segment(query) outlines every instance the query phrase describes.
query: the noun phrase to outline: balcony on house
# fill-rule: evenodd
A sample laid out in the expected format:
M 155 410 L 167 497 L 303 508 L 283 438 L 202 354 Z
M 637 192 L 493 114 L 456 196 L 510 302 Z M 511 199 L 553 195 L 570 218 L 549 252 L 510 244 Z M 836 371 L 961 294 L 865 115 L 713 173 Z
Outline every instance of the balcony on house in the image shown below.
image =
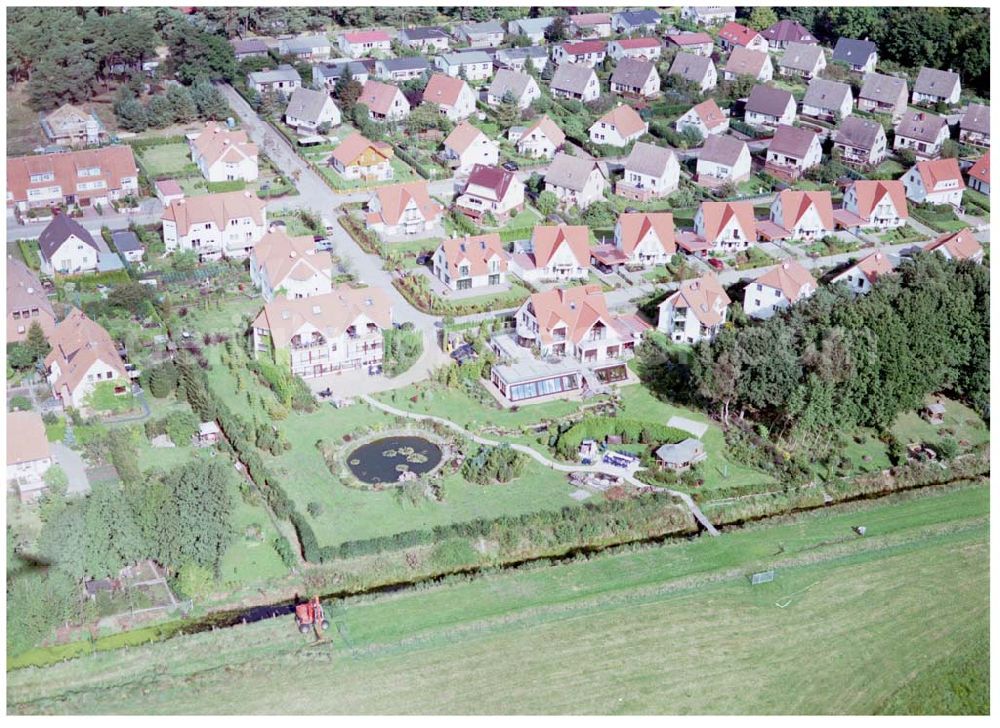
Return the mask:
M 327 342 L 325 338 L 318 332 L 313 332 L 311 336 L 303 336 L 299 334 L 294 335 L 290 341 L 290 349 L 297 350 L 309 349 L 324 346 Z

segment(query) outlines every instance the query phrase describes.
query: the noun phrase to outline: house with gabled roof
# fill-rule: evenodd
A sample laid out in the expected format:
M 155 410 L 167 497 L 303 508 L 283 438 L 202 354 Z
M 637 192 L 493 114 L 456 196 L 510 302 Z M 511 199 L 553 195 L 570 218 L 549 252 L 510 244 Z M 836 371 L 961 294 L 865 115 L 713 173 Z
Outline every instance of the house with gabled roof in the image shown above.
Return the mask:
M 301 88 L 294 90 L 285 111 L 285 120 L 287 124 L 301 134 L 316 134 L 321 126 L 326 125 L 330 127 L 340 126 L 341 120 L 341 115 L 331 96 L 325 91 L 319 91 L 311 89 Z
M 553 96 L 579 100 L 585 103 L 599 98 L 601 91 L 599 79 L 593 68 L 583 64 L 567 62 L 559 65 L 556 69 L 550 82 L 550 91 Z
M 495 56 L 495 64 L 501 67 L 521 72 L 527 71 L 529 65 L 540 73 L 546 68 L 549 58 L 549 53 L 547 48 L 543 46 L 528 46 L 515 48 L 502 48 L 497 50 Z
M 734 21 L 736 16 L 736 6 L 683 6 L 681 10 L 681 18 L 688 21 L 702 26 L 721 25 L 727 22 Z
M 258 146 L 251 142 L 246 132 L 242 130 L 232 130 L 213 121 L 208 121 L 202 131 L 187 135 L 193 162 L 197 165 L 200 172 L 210 182 L 218 182 L 232 180 L 255 181 L 258 177 Z
M 786 90 L 756 84 L 752 89 L 745 106 L 745 122 L 755 127 L 774 129 L 781 125 L 790 125 L 795 121 L 797 106 L 792 94 Z
M 427 234 L 439 228 L 443 216 L 444 208 L 430 197 L 427 181 L 420 180 L 379 187 L 367 202 L 366 226 L 380 236 L 382 240 L 387 241 Z
M 834 150 L 840 150 L 843 162 L 873 166 L 879 164 L 887 157 L 887 137 L 881 124 L 875 121 L 852 115 L 844 119 L 833 135 Z
M 908 211 L 904 186 L 900 180 L 856 180 L 849 185 L 845 191 L 841 209 L 834 210 L 834 218 L 837 226 L 849 230 L 856 230 L 872 228 L 879 230 L 889 230 L 907 225 Z
M 919 161 L 905 173 L 901 179 L 905 188 L 907 199 L 919 204 L 951 205 L 956 208 L 961 206 L 965 185 L 957 159 L 951 158 L 943 158 L 936 160 Z
M 795 260 L 790 259 L 768 270 L 745 287 L 743 307 L 748 316 L 762 320 L 771 318 L 776 313 L 814 294 L 817 289 L 817 283 L 811 273 Z
M 648 132 L 648 123 L 630 106 L 626 104 L 619 104 L 599 118 L 589 129 L 590 140 L 596 144 L 618 147 L 623 147 L 636 140 Z
M 926 252 L 937 252 L 949 260 L 970 260 L 981 265 L 984 258 L 984 252 L 982 246 L 968 227 L 956 232 L 943 234 L 931 242 L 922 247 Z
M 828 120 L 843 119 L 849 116 L 853 109 L 853 97 L 851 88 L 848 84 L 821 78 L 813 78 L 810 82 L 802 101 L 802 114 L 816 118 Z
M 520 244 L 516 243 L 511 258 L 512 271 L 519 277 L 527 282 L 583 280 L 589 276 L 590 250 L 589 241 L 590 231 L 587 226 L 555 225 L 535 225 L 530 239 Z
M 679 117 L 675 123 L 675 128 L 678 133 L 682 133 L 689 128 L 697 130 L 703 139 L 712 135 L 723 134 L 729 130 L 729 118 L 719 107 L 715 100 L 711 98 L 694 106 Z
M 139 195 L 138 170 L 131 146 L 112 145 L 102 148 L 7 158 L 7 205 L 23 211 L 33 208 L 64 204 L 85 207 L 98 204 L 105 206 L 131 195 Z
M 468 50 L 459 52 L 444 53 L 435 57 L 435 64 L 439 70 L 451 76 L 458 77 L 464 76 L 465 80 L 472 82 L 485 80 L 491 78 L 494 71 L 493 60 L 487 53 L 481 50 Z
M 907 110 L 908 95 L 907 84 L 905 79 L 872 72 L 865 75 L 859 93 L 857 101 L 858 109 L 871 113 L 881 113 L 890 114 L 895 122 Z
M 774 70 L 770 55 L 765 51 L 752 50 L 740 47 L 735 47 L 730 54 L 723 72 L 725 80 L 733 81 L 740 76 L 749 76 L 760 82 L 770 81 L 773 77 Z
M 892 274 L 894 270 L 894 265 L 889 255 L 879 250 L 877 250 L 850 264 L 846 268 L 831 279 L 830 283 L 844 283 L 854 295 L 861 295 L 868 293 L 880 279 Z
M 25 340 L 32 324 L 37 322 L 48 339 L 55 326 L 55 313 L 52 305 L 37 276 L 20 260 L 9 255 L 7 259 L 6 275 L 7 327 L 7 344 Z
M 687 82 L 695 84 L 703 93 L 714 88 L 717 84 L 718 78 L 717 71 L 711 57 L 697 55 L 681 51 L 676 54 L 668 72 L 668 76 L 676 76 Z
M 129 377 L 116 344 L 107 331 L 79 310 L 74 307 L 67 316 L 56 325 L 48 340 L 52 348 L 45 359 L 46 377 L 54 396 L 64 406 L 84 410 L 88 396 L 101 384 L 111 382 L 116 395 L 130 392 Z
M 760 33 L 736 22 L 727 22 L 721 29 L 717 37 L 718 41 L 725 52 L 737 47 L 752 50 L 767 52 L 768 48 L 768 42 Z
M 570 63 L 585 65 L 592 68 L 603 62 L 607 54 L 607 43 L 599 40 L 585 40 L 583 41 L 566 41 L 553 47 L 552 54 L 553 61 L 559 65 Z
M 346 75 L 351 79 L 363 84 L 368 81 L 371 74 L 369 67 L 361 61 L 338 62 L 314 64 L 312 68 L 312 82 L 314 87 L 333 91 L 342 76 Z
M 596 13 L 571 14 L 569 17 L 569 27 L 573 34 L 583 38 L 597 38 L 610 36 L 612 31 L 611 26 L 611 17 L 609 13 Z
M 818 42 L 814 35 L 810 32 L 799 22 L 786 18 L 777 22 L 760 33 L 767 42 L 770 49 L 775 50 L 786 49 L 791 43 L 806 44 L 817 44 Z
M 624 264 L 630 267 L 645 268 L 666 264 L 677 251 L 675 223 L 671 212 L 642 212 L 630 213 L 626 212 L 619 215 L 614 230 L 614 248 L 621 253 Z
M 200 261 L 225 259 L 240 259 L 248 257 L 254 246 L 264 235 L 267 227 L 265 203 L 249 190 L 201 195 L 174 201 L 164 210 L 161 220 L 166 252 L 171 253 L 177 250 L 192 250 L 197 253 Z
M 378 79 L 395 83 L 400 83 L 424 77 L 429 73 L 431 67 L 428 60 L 420 56 L 407 56 L 398 58 L 376 59 L 375 64 L 375 74 Z
M 506 285 L 509 262 L 509 254 L 505 251 L 497 232 L 489 234 L 446 239 L 442 241 L 432 257 L 433 274 L 453 291 L 466 290 L 491 286 Z
M 712 55 L 712 51 L 715 47 L 715 42 L 708 33 L 677 33 L 664 37 L 664 42 L 668 48 L 673 48 L 695 54 L 697 56 L 708 56 Z
M 894 150 L 911 149 L 918 157 L 935 158 L 940 155 L 943 143 L 949 138 L 950 134 L 949 126 L 946 118 L 922 111 L 907 110 L 895 127 Z
M 249 88 L 259 94 L 271 93 L 287 95 L 296 89 L 302 86 L 301 78 L 297 70 L 289 64 L 279 64 L 276 69 L 247 73 L 247 84 Z
M 423 51 L 447 51 L 450 46 L 451 38 L 441 27 L 415 27 L 402 29 L 398 33 L 398 38 L 403 45 Z
M 552 159 L 558 151 L 562 149 L 566 139 L 565 135 L 555 122 L 550 119 L 548 115 L 542 115 L 522 133 L 515 143 L 518 153 L 527 157 Z
M 752 158 L 748 146 L 744 141 L 728 135 L 711 135 L 706 137 L 698 156 L 696 167 L 696 180 L 698 184 L 713 188 L 729 183 L 738 184 L 750 178 L 752 169 Z
M 988 151 L 972 165 L 968 171 L 968 186 L 972 189 L 986 195 L 990 195 L 990 152 Z
M 103 125 L 95 113 L 71 104 L 65 103 L 54 111 L 40 115 L 40 124 L 48 140 L 53 144 L 72 147 L 87 145 L 96 145 L 107 139 L 107 133 Z
M 827 191 L 808 191 L 785 189 L 776 196 L 770 207 L 768 220 L 758 223 L 758 235 L 765 240 L 782 240 L 789 239 L 812 241 L 831 233 L 835 230 L 831 193 Z
M 660 92 L 661 80 L 655 64 L 651 61 L 628 58 L 623 58 L 615 68 L 609 82 L 611 92 L 620 95 L 632 98 L 652 98 L 658 96 Z
M 76 220 L 64 213 L 55 215 L 39 235 L 38 240 L 41 273 L 51 276 L 57 273 L 64 275 L 97 272 L 100 248 L 90 232 Z
M 524 208 L 524 185 L 514 173 L 499 167 L 475 164 L 471 170 L 461 193 L 455 203 L 457 210 L 478 221 L 488 213 L 499 221 L 503 221 Z
M 677 157 L 672 150 L 637 140 L 624 163 L 623 178 L 616 183 L 615 194 L 643 202 L 668 196 L 679 188 L 680 166 Z
M 38 498 L 47 488 L 43 477 L 53 463 L 49 440 L 46 435 L 44 421 L 39 413 L 31 410 L 9 412 L 6 419 L 7 465 L 7 486 L 16 488 L 22 502 L 31 502 Z
M 494 141 L 490 139 L 478 128 L 464 120 L 455 127 L 444 141 L 443 155 L 446 161 L 454 165 L 456 175 L 464 175 L 469 173 L 475 165 L 494 166 L 499 165 L 499 147 Z
M 555 157 L 544 177 L 545 189 L 554 193 L 564 207 L 575 206 L 582 210 L 603 197 L 609 183 L 606 165 L 595 160 L 570 156 L 560 151 Z
M 496 72 L 487 92 L 487 103 L 492 106 L 496 106 L 504 102 L 505 97 L 509 94 L 520 110 L 526 109 L 537 99 L 541 97 L 541 90 L 535 79 L 529 74 L 506 69 L 500 69 Z
M 610 41 L 608 48 L 608 53 L 616 62 L 624 58 L 631 58 L 639 60 L 654 61 L 661 56 L 662 48 L 661 42 L 656 37 L 647 37 L 643 38 L 626 38 Z
M 434 73 L 431 77 L 423 91 L 422 102 L 436 105 L 441 113 L 454 123 L 470 117 L 476 110 L 476 96 L 467 82 L 460 78 L 450 76 L 443 73 Z
M 364 84 L 357 103 L 367 105 L 370 119 L 379 122 L 391 122 L 403 120 L 409 115 L 411 108 L 409 103 L 400 89 L 393 85 L 382 83 L 378 81 L 370 80 Z
M 638 32 L 656 33 L 661 17 L 657 11 L 650 8 L 636 10 L 625 11 L 612 14 L 611 19 L 612 32 L 623 34 L 630 34 Z
M 311 62 L 327 60 L 331 56 L 332 45 L 326 35 L 303 35 L 297 37 L 280 39 L 278 43 L 278 55 L 283 56 L 291 55 L 302 61 Z
M 496 21 L 488 21 L 476 23 L 466 23 L 456 26 L 453 33 L 456 38 L 468 44 L 472 48 L 497 48 L 504 42 L 505 32 L 500 23 Z
M 392 179 L 395 174 L 390 162 L 394 157 L 394 152 L 391 146 L 383 142 L 372 142 L 356 131 L 347 137 L 334 149 L 328 162 L 345 180 L 383 181 Z
M 990 147 L 990 106 L 974 103 L 969 103 L 960 121 L 960 134 L 959 139 L 962 143 L 984 147 Z
M 508 21 L 507 28 L 508 33 L 512 36 L 522 35 L 528 38 L 533 45 L 543 44 L 545 40 L 545 32 L 555 19 L 555 16 L 544 16 L 533 18 L 521 18 Z
M 229 42 L 233 48 L 235 57 L 238 62 L 247 58 L 258 57 L 267 57 L 269 54 L 269 48 L 266 42 L 261 38 L 247 38 L 245 39 L 231 39 Z
M 745 250 L 757 240 L 756 222 L 752 203 L 744 201 L 731 202 L 711 201 L 702 201 L 694 218 L 694 233 L 685 232 L 678 235 L 678 245 L 688 253 L 704 258 L 709 251 L 717 251 L 724 252 Z
M 267 354 L 293 374 L 308 379 L 336 372 L 381 366 L 383 358 L 383 332 L 393 326 L 391 303 L 385 291 L 376 287 L 354 288 L 346 283 L 333 288 L 329 293 L 297 299 L 278 297 L 267 303 L 252 324 L 253 351 L 255 358 Z
M 338 45 L 341 51 L 349 58 L 358 58 L 371 55 L 373 53 L 389 53 L 391 49 L 392 36 L 387 32 L 380 30 L 369 30 L 367 31 L 352 31 L 342 33 L 338 39 Z
M 961 91 L 961 85 L 959 75 L 952 71 L 922 67 L 914 84 L 911 101 L 915 104 L 923 104 L 934 105 L 940 103 L 954 105 L 958 103 Z
M 844 37 L 839 37 L 835 46 L 832 57 L 833 62 L 846 64 L 853 72 L 867 73 L 875 70 L 878 58 L 877 45 L 868 39 L 861 40 Z
M 779 124 L 768 146 L 765 164 L 765 170 L 774 175 L 787 180 L 799 179 L 808 169 L 820 165 L 822 157 L 822 146 L 818 134 L 804 127 L 796 127 L 785 124 Z
M 658 305 L 658 316 L 657 329 L 665 334 L 674 343 L 696 344 L 702 341 L 712 341 L 718 335 L 726 321 L 728 305 L 732 302 L 714 273 L 707 273 L 699 278 L 682 281 L 677 290 L 669 295 Z
M 294 299 L 305 298 L 330 293 L 332 289 L 333 266 L 331 253 L 327 251 L 318 251 L 312 235 L 290 236 L 280 230 L 273 230 L 263 236 L 253 249 L 250 256 L 250 277 L 255 286 L 260 289 L 263 299 L 268 303 L 278 296 Z
M 813 78 L 826 68 L 827 63 L 825 53 L 819 45 L 793 42 L 789 43 L 778 62 L 779 73 L 786 76 L 799 77 L 809 80 Z

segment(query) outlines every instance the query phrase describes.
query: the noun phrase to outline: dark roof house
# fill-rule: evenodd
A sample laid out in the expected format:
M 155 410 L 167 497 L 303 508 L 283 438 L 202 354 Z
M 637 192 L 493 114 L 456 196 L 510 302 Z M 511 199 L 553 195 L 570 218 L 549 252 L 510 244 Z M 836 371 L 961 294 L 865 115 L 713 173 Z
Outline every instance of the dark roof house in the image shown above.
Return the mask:
M 768 45 L 772 48 L 785 48 L 790 42 L 810 44 L 817 44 L 817 39 L 807 29 L 798 22 L 788 19 L 783 19 L 760 33 L 768 41 Z
M 100 252 L 101 248 L 96 242 L 89 231 L 78 222 L 66 214 L 56 214 L 39 236 L 38 241 L 40 251 L 45 260 L 51 260 L 62 244 L 70 237 L 74 235 L 84 243 Z
M 832 58 L 834 62 L 845 63 L 854 70 L 874 70 L 869 65 L 873 56 L 877 56 L 877 45 L 868 39 L 862 40 L 842 37 L 836 42 Z

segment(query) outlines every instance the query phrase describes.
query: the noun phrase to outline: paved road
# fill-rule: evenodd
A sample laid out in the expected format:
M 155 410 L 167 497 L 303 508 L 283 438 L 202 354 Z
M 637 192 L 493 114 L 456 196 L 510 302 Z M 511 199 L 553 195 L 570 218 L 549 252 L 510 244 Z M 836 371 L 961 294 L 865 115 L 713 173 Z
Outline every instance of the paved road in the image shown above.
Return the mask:
M 140 224 L 150 224 L 158 222 L 161 218 L 163 209 L 160 201 L 155 198 L 142 200 L 140 212 L 124 214 L 110 213 L 101 216 L 92 210 L 88 210 L 84 217 L 77 219 L 86 229 L 99 238 L 101 227 L 106 226 L 113 230 L 126 228 L 133 222 Z M 21 239 L 37 239 L 48 223 L 19 224 L 11 211 L 8 210 L 6 219 L 7 237 L 8 243 Z
M 562 472 L 587 472 L 600 473 L 620 477 L 636 487 L 649 487 L 649 485 L 638 480 L 632 474 L 623 473 L 621 469 L 602 463 L 587 466 L 583 465 L 571 465 L 552 461 L 531 447 L 517 443 L 508 443 L 481 437 L 467 430 L 455 422 L 436 416 L 418 414 L 384 404 L 364 394 L 361 399 L 372 406 L 394 416 L 399 416 L 420 421 L 432 421 L 443 425 L 478 444 L 490 446 L 508 445 L 513 449 L 523 453 L 548 468 Z M 683 501 L 697 521 L 713 536 L 718 535 L 718 531 L 687 493 L 664 488 L 657 488 Z

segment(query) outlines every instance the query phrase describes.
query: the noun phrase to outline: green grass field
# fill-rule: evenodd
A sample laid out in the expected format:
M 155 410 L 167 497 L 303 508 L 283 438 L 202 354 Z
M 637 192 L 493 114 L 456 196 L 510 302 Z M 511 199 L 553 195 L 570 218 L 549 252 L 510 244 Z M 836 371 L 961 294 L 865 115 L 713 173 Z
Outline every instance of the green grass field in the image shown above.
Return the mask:
M 988 487 L 984 484 L 832 508 L 738 531 L 560 565 L 498 574 L 424 590 L 328 605 L 333 626 L 325 645 L 297 633 L 289 617 L 90 656 L 45 667 L 8 672 L 8 711 L 17 714 L 86 713 L 321 713 L 767 714 L 988 713 Z M 777 568 L 775 582 L 751 588 L 745 575 L 765 567 Z M 863 539 L 850 528 L 860 522 L 869 528 Z M 302 669 L 313 687 L 303 687 Z
M 186 143 L 173 143 L 146 147 L 135 154 L 151 179 L 167 174 L 183 174 L 192 163 L 190 149 Z

